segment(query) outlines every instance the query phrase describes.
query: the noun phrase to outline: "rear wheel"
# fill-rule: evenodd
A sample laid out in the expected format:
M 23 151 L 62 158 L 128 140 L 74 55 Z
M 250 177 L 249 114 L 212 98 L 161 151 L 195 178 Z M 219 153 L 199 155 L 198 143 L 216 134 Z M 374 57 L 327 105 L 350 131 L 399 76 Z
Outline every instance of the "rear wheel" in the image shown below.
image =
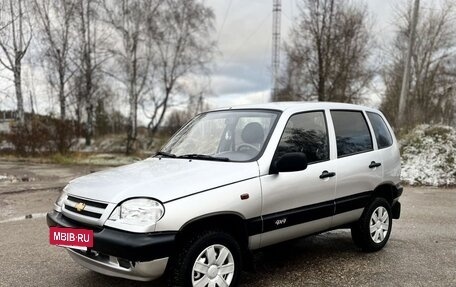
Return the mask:
M 392 214 L 390 204 L 384 198 L 375 198 L 365 210 L 359 221 L 352 226 L 351 231 L 354 243 L 364 251 L 369 252 L 377 251 L 383 248 L 386 244 L 390 236 L 392 225 Z
M 201 287 L 236 286 L 241 268 L 241 250 L 236 240 L 229 234 L 219 231 L 203 231 L 202 233 L 196 234 L 186 239 L 179 252 L 174 258 L 170 272 L 170 286 L 194 286 Z

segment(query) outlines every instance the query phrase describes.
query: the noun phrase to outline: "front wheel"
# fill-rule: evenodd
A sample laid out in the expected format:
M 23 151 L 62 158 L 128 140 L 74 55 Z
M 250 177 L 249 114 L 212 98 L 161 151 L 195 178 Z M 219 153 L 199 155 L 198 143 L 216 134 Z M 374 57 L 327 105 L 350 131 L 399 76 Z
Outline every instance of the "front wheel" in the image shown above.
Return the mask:
M 170 286 L 189 286 L 206 287 L 236 286 L 241 268 L 241 250 L 236 240 L 229 234 L 217 231 L 205 231 L 189 237 L 185 241 L 177 254 L 170 272 Z
M 390 204 L 384 198 L 375 198 L 365 210 L 359 221 L 352 226 L 351 231 L 354 243 L 364 251 L 369 252 L 374 252 L 383 248 L 386 244 L 391 234 L 392 222 L 392 214 Z

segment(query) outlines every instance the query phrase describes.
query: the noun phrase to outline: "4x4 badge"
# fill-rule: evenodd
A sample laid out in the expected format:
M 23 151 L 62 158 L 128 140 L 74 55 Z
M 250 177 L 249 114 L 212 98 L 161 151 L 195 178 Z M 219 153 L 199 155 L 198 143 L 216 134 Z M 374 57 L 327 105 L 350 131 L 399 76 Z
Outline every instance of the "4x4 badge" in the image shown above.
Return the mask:
M 74 206 L 78 212 L 79 212 L 83 211 L 86 206 L 87 205 L 81 202 L 79 203 L 78 203 Z
M 277 220 L 276 219 L 275 224 L 276 226 L 281 225 L 286 223 L 287 219 L 285 218 Z

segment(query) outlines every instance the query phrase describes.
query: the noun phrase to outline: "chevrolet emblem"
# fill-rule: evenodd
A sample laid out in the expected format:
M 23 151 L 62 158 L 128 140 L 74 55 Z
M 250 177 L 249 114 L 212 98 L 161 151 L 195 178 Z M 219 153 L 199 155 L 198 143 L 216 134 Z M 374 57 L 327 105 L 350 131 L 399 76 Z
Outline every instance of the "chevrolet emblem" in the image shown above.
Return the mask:
M 83 211 L 86 206 L 86 204 L 81 202 L 79 203 L 78 203 L 74 206 L 78 212 L 79 212 Z

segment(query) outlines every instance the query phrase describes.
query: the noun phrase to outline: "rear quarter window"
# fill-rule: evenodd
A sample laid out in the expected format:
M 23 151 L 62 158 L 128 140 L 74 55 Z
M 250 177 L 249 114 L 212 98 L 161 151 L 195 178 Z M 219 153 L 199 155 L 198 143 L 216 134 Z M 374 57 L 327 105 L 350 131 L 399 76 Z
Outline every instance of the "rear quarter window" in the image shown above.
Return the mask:
M 393 140 L 390 132 L 386 125 L 386 124 L 383 119 L 380 115 L 372 112 L 367 112 L 367 114 L 373 128 L 377 142 L 378 148 L 379 149 L 385 148 L 390 146 L 393 144 Z
M 331 115 L 333 120 L 336 135 L 337 151 L 338 157 L 342 157 L 363 152 L 372 151 L 373 147 L 371 135 L 365 118 L 361 111 L 331 111 Z

